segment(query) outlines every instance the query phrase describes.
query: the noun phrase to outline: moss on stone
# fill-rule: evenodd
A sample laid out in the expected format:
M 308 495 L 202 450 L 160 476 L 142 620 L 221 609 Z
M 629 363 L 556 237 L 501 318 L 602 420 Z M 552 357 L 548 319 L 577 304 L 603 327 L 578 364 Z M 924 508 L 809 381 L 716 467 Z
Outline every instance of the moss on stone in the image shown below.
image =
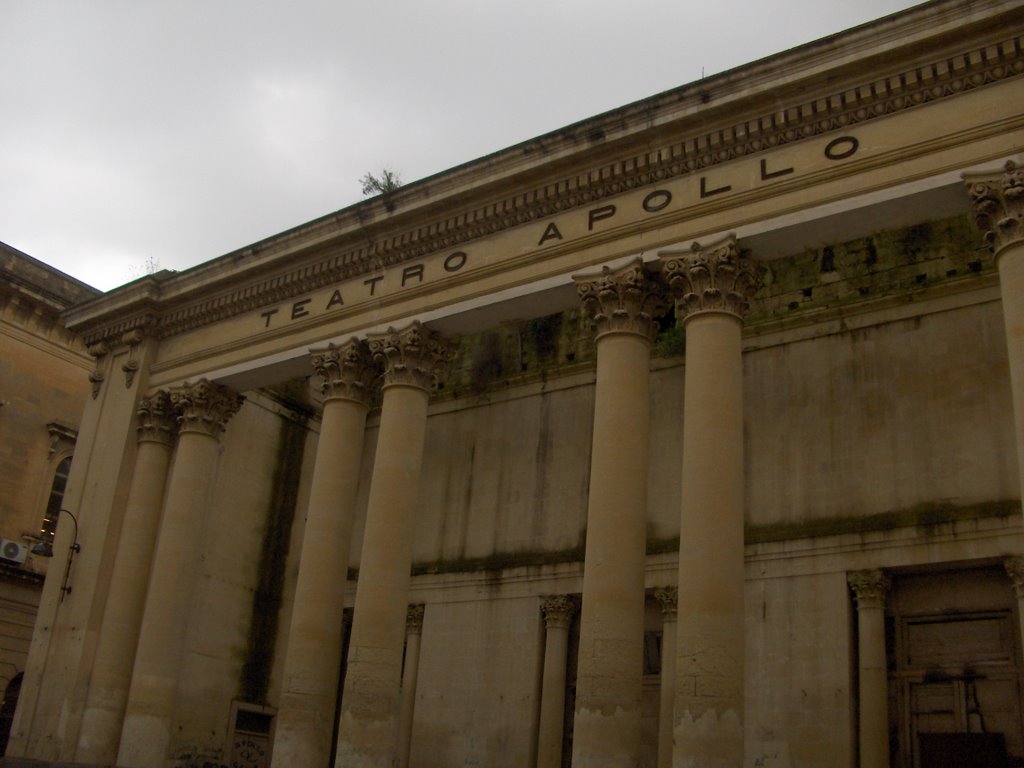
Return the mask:
M 1022 514 L 1019 500 L 1000 500 L 960 506 L 945 502 L 925 503 L 906 509 L 862 516 L 844 516 L 745 527 L 745 543 L 749 545 L 830 536 L 876 532 L 916 526 L 924 536 L 932 533 L 934 526 L 987 518 L 1006 517 Z M 557 550 L 515 550 L 474 558 L 455 558 L 413 564 L 412 571 L 413 576 L 435 574 L 493 572 L 515 568 L 583 562 L 585 549 L 582 543 L 575 547 Z M 648 556 L 678 552 L 679 536 L 662 538 L 652 537 L 648 539 L 646 549 Z M 348 579 L 358 578 L 358 569 L 349 568 Z

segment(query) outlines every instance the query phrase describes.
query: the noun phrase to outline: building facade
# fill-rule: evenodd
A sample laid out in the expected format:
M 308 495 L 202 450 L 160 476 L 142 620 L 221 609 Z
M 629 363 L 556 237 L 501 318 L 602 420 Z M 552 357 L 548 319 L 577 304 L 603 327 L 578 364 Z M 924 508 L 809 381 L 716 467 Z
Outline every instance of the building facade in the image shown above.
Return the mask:
M 1024 450 L 1024 7 L 1018 1 L 935 2 L 609 112 L 335 213 L 182 273 L 151 275 L 65 313 L 95 361 L 64 505 L 78 514 L 80 547 L 69 575 L 49 573 L 6 759 L 11 766 L 54 761 L 123 766 L 509 766 L 855 766 L 1020 765 L 1024 759 L 1021 628 L 1024 575 L 1021 487 Z M 62 525 L 54 546 L 58 555 L 73 543 Z
M 0 690 L 4 690 L 4 702 L 0 709 L 0 746 L 5 746 L 24 670 L 43 582 L 52 554 L 52 542 L 61 512 L 63 494 L 73 457 L 78 422 L 91 386 L 87 376 L 92 366 L 83 344 L 60 322 L 61 311 L 99 295 L 98 291 L 0 242 Z

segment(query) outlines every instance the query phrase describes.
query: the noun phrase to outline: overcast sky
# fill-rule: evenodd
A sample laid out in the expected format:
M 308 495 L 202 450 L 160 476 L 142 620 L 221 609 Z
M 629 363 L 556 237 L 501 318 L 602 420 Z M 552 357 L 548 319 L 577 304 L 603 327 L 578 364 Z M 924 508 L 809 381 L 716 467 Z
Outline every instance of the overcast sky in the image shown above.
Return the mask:
M 383 166 L 396 169 L 406 183 L 621 105 L 766 56 L 911 6 L 907 0 L 624 0 L 520 0 L 511 3 L 486 0 L 281 0 L 0 0 L 0 240 L 103 290 L 142 275 L 149 265 L 181 270 L 361 200 L 359 177 Z

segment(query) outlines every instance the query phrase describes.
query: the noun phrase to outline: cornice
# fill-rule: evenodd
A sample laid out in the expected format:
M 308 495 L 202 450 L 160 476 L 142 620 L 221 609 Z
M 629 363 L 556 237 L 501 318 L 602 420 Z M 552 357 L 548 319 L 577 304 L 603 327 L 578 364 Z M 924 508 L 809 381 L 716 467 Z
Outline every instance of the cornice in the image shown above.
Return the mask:
M 887 61 L 900 57 L 917 63 L 891 69 L 889 74 L 747 118 L 726 120 L 715 131 L 694 130 L 719 109 L 717 103 L 690 112 L 671 132 L 681 139 L 616 156 L 616 160 L 558 179 L 522 191 L 418 226 L 402 226 L 402 221 L 421 221 L 430 213 L 412 211 L 383 219 L 360 206 L 326 217 L 198 269 L 163 281 L 156 334 L 161 337 L 175 335 L 361 275 L 457 247 L 544 218 L 586 206 L 630 190 L 691 174 L 726 162 L 833 133 L 1024 74 L 1024 45 L 1021 33 L 922 64 L 920 47 L 905 46 L 907 28 L 889 21 L 884 41 L 901 48 L 887 50 Z M 708 85 L 737 83 L 745 71 L 762 77 L 760 88 L 742 97 L 760 105 L 781 84 L 791 84 L 802 75 L 784 72 L 780 65 L 793 58 L 807 68 L 816 63 L 814 76 L 802 93 L 837 79 L 813 57 L 816 52 L 827 61 L 849 67 L 849 43 L 865 65 L 874 24 L 838 36 L 707 80 Z M 132 316 L 155 312 L 152 303 L 143 308 L 126 295 L 123 301 L 89 303 L 93 311 L 72 311 L 66 318 L 91 343 L 112 338 L 144 322 Z M 203 275 L 217 282 L 236 284 L 198 299 L 192 297 L 203 289 Z M 957 3 L 942 3 L 935 12 L 947 26 L 955 22 Z M 258 252 L 269 255 L 259 269 L 245 269 L 246 260 Z M 285 259 L 306 263 L 284 272 L 274 270 Z M 602 117 L 639 110 L 643 101 Z M 339 222 L 347 216 L 350 230 L 338 233 Z M 1014 10 L 1013 5 L 989 2 L 984 6 Z M 464 177 L 470 164 L 449 173 Z M 665 125 L 652 114 L 646 125 Z M 561 135 L 586 126 L 582 123 L 562 130 Z M 909 16 L 924 25 L 925 15 Z M 579 158 L 588 147 L 576 147 Z M 656 136 L 663 128 L 648 128 Z M 403 193 L 413 196 L 416 185 Z

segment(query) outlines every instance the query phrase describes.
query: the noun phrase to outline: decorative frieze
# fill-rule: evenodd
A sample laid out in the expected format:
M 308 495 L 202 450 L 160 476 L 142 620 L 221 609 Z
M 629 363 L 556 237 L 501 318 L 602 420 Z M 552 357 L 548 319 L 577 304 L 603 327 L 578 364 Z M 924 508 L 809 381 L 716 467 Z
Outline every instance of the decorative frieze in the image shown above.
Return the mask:
M 406 626 L 407 634 L 421 635 L 422 631 L 422 627 L 425 610 L 425 604 L 410 604 L 407 609 Z
M 366 215 L 366 205 L 321 218 L 302 227 L 309 241 L 319 244 L 353 230 L 351 243 L 342 241 L 326 258 L 179 306 L 160 317 L 160 338 L 178 334 L 383 268 L 392 267 L 563 212 L 578 209 L 634 189 L 699 172 L 744 157 L 756 157 L 773 149 L 843 132 L 867 123 L 1024 74 L 1024 46 L 1019 35 L 996 44 L 947 55 L 932 63 L 916 61 L 911 66 L 876 79 L 807 100 L 778 105 L 766 113 L 700 133 L 688 133 L 667 144 L 655 146 L 535 188 L 517 190 L 514 195 L 409 229 L 392 231 L 367 243 L 359 218 Z M 683 98 L 703 98 L 711 84 L 705 80 L 610 114 L 605 121 L 648 121 L 653 110 L 676 106 Z M 265 260 L 281 255 L 294 256 L 294 234 L 285 239 L 257 244 L 232 254 L 236 261 Z M 82 333 L 87 342 L 114 338 L 126 328 L 119 326 L 91 326 Z M 601 134 L 605 129 L 596 118 L 593 130 Z M 771 173 L 762 165 L 761 176 Z
M 847 573 L 847 579 L 850 587 L 854 593 L 858 608 L 884 608 L 886 595 L 891 585 L 891 579 L 880 569 L 869 569 Z
M 187 383 L 183 387 L 170 391 L 171 401 L 176 411 L 180 432 L 197 432 L 216 438 L 223 432 L 228 421 L 240 408 L 244 398 L 226 387 L 202 379 L 193 384 Z
M 139 442 L 157 442 L 168 446 L 172 444 L 177 428 L 177 418 L 170 394 L 162 390 L 142 399 L 137 410 L 138 425 L 137 429 Z
M 557 627 L 568 628 L 577 609 L 576 599 L 568 595 L 555 595 L 542 598 L 541 609 L 545 624 L 548 629 Z
M 1024 244 L 1024 168 L 1011 161 L 1006 162 L 1002 175 L 985 177 L 965 175 L 968 191 L 972 198 L 975 222 L 984 235 L 985 240 L 991 245 L 998 256 L 999 252 L 1013 244 Z
M 1017 556 L 1015 557 L 1009 557 L 1004 560 L 1004 568 L 1011 581 L 1015 596 L 1019 599 L 1024 598 L 1024 557 Z
M 647 274 L 643 267 L 643 262 L 639 259 L 615 271 L 606 266 L 600 274 L 595 276 L 583 275 L 574 277 L 581 302 L 595 323 L 597 337 L 607 333 L 617 332 L 633 333 L 652 339 L 657 330 L 656 317 L 663 315 L 670 305 L 664 285 L 657 279 Z
M 663 266 L 663 275 L 676 302 L 677 319 L 681 321 L 690 316 L 702 312 L 724 312 L 742 319 L 752 297 L 762 284 L 763 267 L 740 255 L 736 239 L 732 237 L 715 245 L 706 247 L 694 242 L 689 253 L 664 252 L 660 256 Z
M 386 333 L 369 335 L 368 340 L 369 348 L 374 360 L 384 366 L 383 386 L 396 385 L 414 386 L 429 391 L 434 389 L 438 380 L 444 375 L 452 355 L 449 345 L 439 334 L 426 328 L 418 320 L 400 331 L 390 327 Z
M 322 379 L 321 390 L 326 399 L 345 399 L 354 401 L 368 406 L 372 398 L 374 382 L 378 375 L 378 371 L 365 341 L 353 339 L 340 345 L 331 344 L 325 349 L 311 350 L 311 363 L 318 376 Z

